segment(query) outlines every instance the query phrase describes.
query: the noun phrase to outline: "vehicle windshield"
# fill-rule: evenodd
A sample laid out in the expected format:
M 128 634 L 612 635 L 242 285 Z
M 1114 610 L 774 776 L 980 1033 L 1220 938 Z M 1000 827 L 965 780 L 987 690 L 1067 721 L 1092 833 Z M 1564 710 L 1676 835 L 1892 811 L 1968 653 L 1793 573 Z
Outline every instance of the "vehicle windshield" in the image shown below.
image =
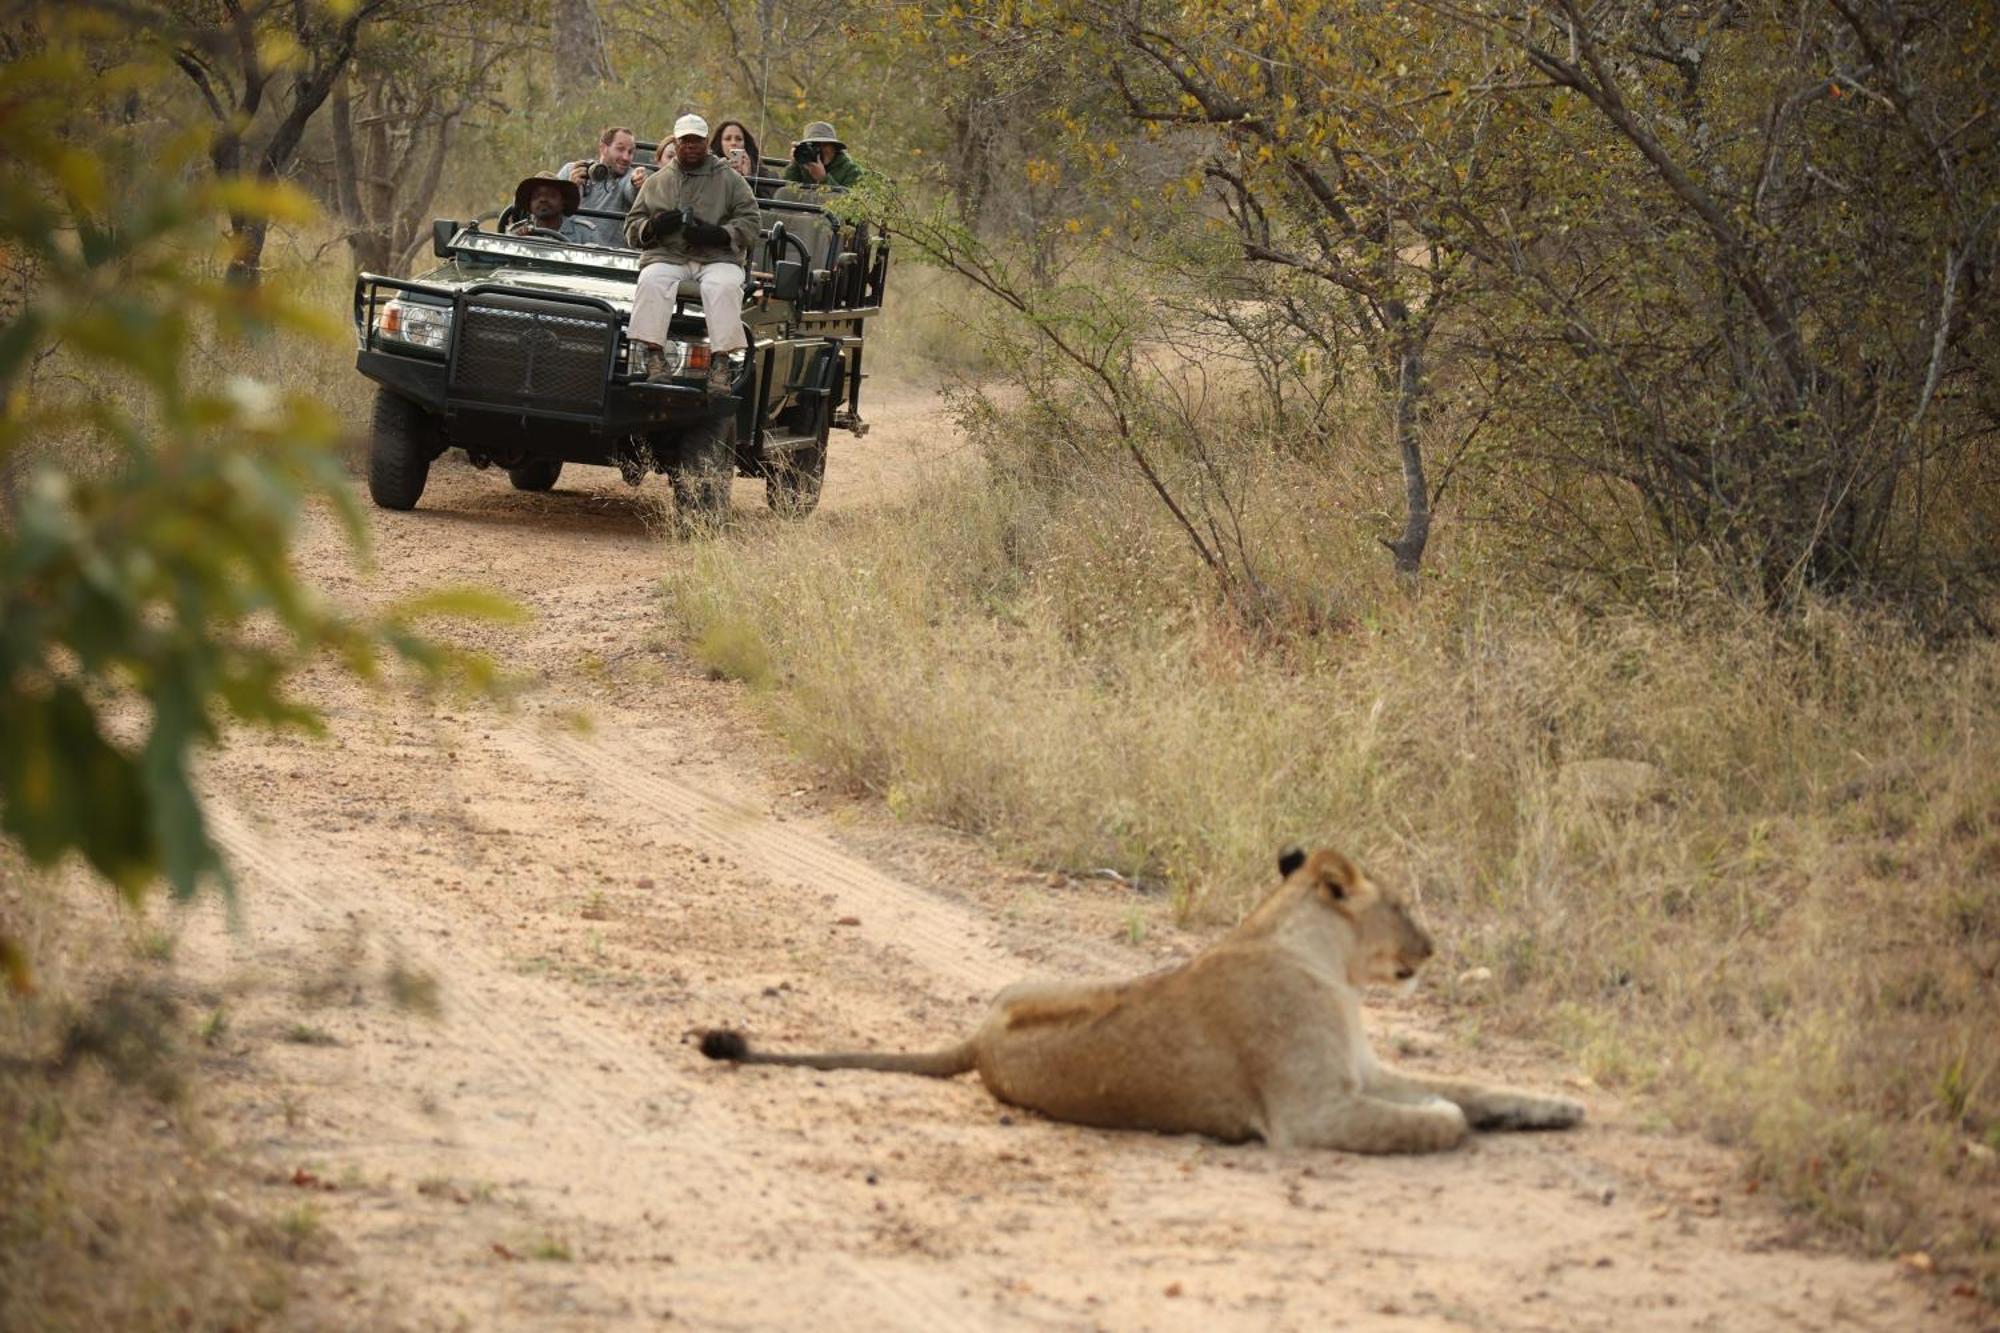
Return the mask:
M 466 230 L 459 231 L 451 245 L 460 263 L 478 265 L 482 260 L 494 265 L 549 264 L 589 268 L 611 273 L 637 275 L 640 257 L 636 251 L 557 241 L 544 238 Z

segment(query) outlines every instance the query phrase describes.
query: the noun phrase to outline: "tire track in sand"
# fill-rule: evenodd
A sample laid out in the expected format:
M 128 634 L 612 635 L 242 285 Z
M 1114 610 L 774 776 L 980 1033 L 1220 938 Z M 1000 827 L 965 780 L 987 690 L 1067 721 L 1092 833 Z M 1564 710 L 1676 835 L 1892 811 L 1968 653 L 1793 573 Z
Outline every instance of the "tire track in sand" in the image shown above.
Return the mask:
M 668 776 L 644 748 L 544 729 L 515 728 L 503 735 L 516 757 L 534 770 L 560 769 L 658 816 L 683 836 L 709 850 L 726 852 L 766 877 L 826 896 L 838 913 L 860 920 L 857 930 L 868 942 L 907 959 L 913 967 L 968 991 L 992 993 L 1022 977 L 1022 961 L 997 941 L 995 925 L 976 911 L 900 881 L 850 856 L 814 833 L 775 819 L 740 796 L 711 788 L 706 790 Z M 1078 946 L 1064 951 L 1101 970 L 1122 968 L 1123 962 Z
M 436 1026 L 434 1060 L 458 1080 L 447 1139 L 394 1133 L 340 1145 L 340 1151 L 406 1172 L 433 1171 L 438 1160 L 453 1160 L 478 1179 L 485 1164 L 504 1164 L 513 1188 L 543 1211 L 584 1207 L 591 1225 L 613 1233 L 650 1231 L 662 1199 L 679 1199 L 699 1212 L 711 1252 L 686 1254 L 665 1277 L 621 1261 L 591 1274 L 605 1289 L 591 1314 L 601 1318 L 668 1300 L 677 1312 L 714 1327 L 758 1327 L 782 1308 L 784 1283 L 750 1284 L 737 1249 L 743 1245 L 791 1248 L 853 1202 L 794 1177 L 782 1194 L 747 1198 L 742 1183 L 769 1171 L 760 1161 L 769 1145 L 742 1143 L 745 1132 L 670 1055 L 599 1013 L 560 1003 L 547 980 L 510 970 L 479 944 L 455 945 L 448 959 L 437 958 L 421 939 L 441 927 L 464 939 L 464 922 L 333 856 L 310 858 L 260 832 L 227 796 L 208 797 L 214 835 L 255 901 L 282 904 L 282 910 L 250 924 L 259 945 L 307 944 L 313 932 L 337 929 L 352 916 L 393 929 L 393 945 L 407 962 L 449 978 L 447 1014 Z M 967 1272 L 924 1272 L 891 1260 L 831 1250 L 800 1254 L 790 1278 L 844 1294 L 828 1302 L 819 1323 L 827 1329 L 950 1329 L 992 1326 L 992 1311 L 966 1298 Z M 463 1312 L 477 1318 L 518 1322 L 520 1291 L 504 1298 L 497 1290 L 481 1294 L 493 1304 Z M 531 1089 L 535 1116 L 510 1114 Z M 648 1103 L 672 1108 L 670 1115 L 642 1115 Z M 358 1058 L 364 1039 L 346 1044 Z

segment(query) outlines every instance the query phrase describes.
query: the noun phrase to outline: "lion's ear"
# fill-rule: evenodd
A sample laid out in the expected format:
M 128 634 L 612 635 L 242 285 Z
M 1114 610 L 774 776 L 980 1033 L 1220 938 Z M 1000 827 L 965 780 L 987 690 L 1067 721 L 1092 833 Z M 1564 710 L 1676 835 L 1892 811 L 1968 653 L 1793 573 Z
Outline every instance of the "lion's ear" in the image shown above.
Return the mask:
M 1303 864 L 1307 854 L 1299 847 L 1293 846 L 1282 851 L 1278 858 L 1278 868 L 1282 878 L 1287 878 Z
M 1341 902 L 1365 897 L 1362 886 L 1364 882 L 1358 870 L 1347 857 L 1331 849 L 1323 849 L 1313 855 L 1313 867 L 1322 886 L 1332 901 Z

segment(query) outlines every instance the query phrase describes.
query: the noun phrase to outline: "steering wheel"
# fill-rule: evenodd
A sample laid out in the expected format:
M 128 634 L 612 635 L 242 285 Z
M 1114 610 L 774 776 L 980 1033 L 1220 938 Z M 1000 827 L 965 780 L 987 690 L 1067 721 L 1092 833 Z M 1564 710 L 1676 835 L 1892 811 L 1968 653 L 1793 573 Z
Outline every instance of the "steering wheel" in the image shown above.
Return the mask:
M 570 239 L 557 230 L 545 228 L 538 225 L 531 225 L 525 233 L 514 232 L 515 227 L 529 216 L 512 204 L 502 211 L 496 224 L 497 230 L 504 235 L 522 234 L 566 242 Z

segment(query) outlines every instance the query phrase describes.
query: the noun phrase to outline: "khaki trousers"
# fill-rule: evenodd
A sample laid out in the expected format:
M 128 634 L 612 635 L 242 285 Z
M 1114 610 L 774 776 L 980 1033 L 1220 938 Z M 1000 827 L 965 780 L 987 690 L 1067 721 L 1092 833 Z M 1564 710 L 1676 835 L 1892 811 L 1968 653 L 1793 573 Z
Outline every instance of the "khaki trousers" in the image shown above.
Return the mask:
M 738 351 L 747 345 L 741 312 L 746 275 L 743 267 L 731 261 L 690 261 L 681 263 L 658 262 L 645 266 L 640 273 L 627 335 L 634 341 L 664 346 L 679 282 L 692 277 L 699 282 L 711 354 Z

